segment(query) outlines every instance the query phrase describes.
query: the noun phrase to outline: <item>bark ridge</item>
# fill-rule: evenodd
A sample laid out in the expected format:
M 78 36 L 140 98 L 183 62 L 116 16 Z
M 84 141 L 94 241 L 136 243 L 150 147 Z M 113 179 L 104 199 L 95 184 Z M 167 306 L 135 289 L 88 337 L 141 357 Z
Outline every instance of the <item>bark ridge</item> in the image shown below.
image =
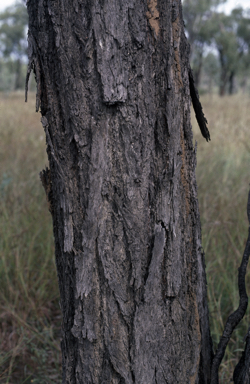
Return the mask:
M 206 288 L 195 175 L 196 157 L 190 121 L 190 88 L 188 46 L 184 33 L 180 1 L 117 0 L 75 1 L 28 0 L 30 61 L 28 75 L 33 68 L 37 81 L 37 108 L 41 111 L 50 166 L 56 260 L 63 318 L 62 329 L 63 383 L 77 384 L 84 383 L 135 384 L 168 383 L 209 383 L 210 365 L 212 352 L 206 298 Z

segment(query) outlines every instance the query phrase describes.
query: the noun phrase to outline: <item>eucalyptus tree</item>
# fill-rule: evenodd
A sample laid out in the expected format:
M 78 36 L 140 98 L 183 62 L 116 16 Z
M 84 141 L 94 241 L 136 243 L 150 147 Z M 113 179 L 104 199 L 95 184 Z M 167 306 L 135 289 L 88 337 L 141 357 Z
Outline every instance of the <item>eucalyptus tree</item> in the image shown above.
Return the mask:
M 37 87 L 36 109 L 41 111 L 41 120 L 46 136 L 49 167 L 41 172 L 41 179 L 44 186 L 53 220 L 56 262 L 61 299 L 63 383 L 73 384 L 88 383 L 128 384 L 175 383 L 218 383 L 218 366 L 224 353 L 225 341 L 215 355 L 214 360 L 209 327 L 204 256 L 201 245 L 201 231 L 195 174 L 196 156 L 190 120 L 190 105 L 192 101 L 202 134 L 208 141 L 210 137 L 189 64 L 189 46 L 184 33 L 181 2 L 160 0 L 98 0 L 94 1 L 28 0 L 29 18 L 29 63 L 27 81 L 31 70 L 35 72 Z
M 183 0 L 183 11 L 185 24 L 185 28 L 187 33 L 191 48 L 191 64 L 193 71 L 194 75 L 194 79 L 197 87 L 199 86 L 201 77 L 201 73 L 203 64 L 205 48 L 209 45 L 209 42 L 211 38 L 211 30 L 210 21 L 216 11 L 218 5 L 225 2 L 225 0 Z
M 2 12 L 0 14 L 0 51 L 2 58 L 8 59 L 12 58 L 13 62 L 15 63 L 14 67 L 15 75 L 16 75 L 14 89 L 24 88 L 24 85 L 21 81 L 21 70 L 22 62 L 27 56 L 27 42 L 26 37 L 28 22 L 28 16 L 27 11 L 25 5 L 21 2 L 17 2 L 16 4 L 7 8 Z
M 235 77 L 241 72 L 249 68 L 249 43 L 250 21 L 249 15 L 241 8 L 236 8 L 228 15 L 222 12 L 214 12 L 211 17 L 204 26 L 207 33 L 206 45 L 212 47 L 217 50 L 220 67 L 220 78 L 219 93 L 222 97 L 226 93 L 232 94 L 235 90 L 234 83 Z
M 250 61 L 250 10 L 245 10 L 240 7 L 232 10 L 232 15 L 234 20 L 237 37 L 238 49 L 238 54 L 239 58 L 237 67 L 237 71 L 238 75 L 242 77 L 242 85 L 244 88 L 246 84 L 249 77 Z

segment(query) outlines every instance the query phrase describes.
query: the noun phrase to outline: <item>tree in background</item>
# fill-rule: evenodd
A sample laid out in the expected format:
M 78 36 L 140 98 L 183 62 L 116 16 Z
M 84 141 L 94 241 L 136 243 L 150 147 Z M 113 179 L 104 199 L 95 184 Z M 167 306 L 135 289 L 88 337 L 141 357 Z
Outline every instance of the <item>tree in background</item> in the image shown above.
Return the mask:
M 199 87 L 202 67 L 205 49 L 208 44 L 211 35 L 210 26 L 210 20 L 212 17 L 215 10 L 218 5 L 225 2 L 225 0 L 185 0 L 183 3 L 183 11 L 185 26 L 188 35 L 188 39 L 191 47 L 191 65 L 193 70 L 195 83 Z
M 23 2 L 19 2 L 14 5 L 7 8 L 4 12 L 0 13 L 0 48 L 2 65 L 4 68 L 4 63 L 8 62 L 8 67 L 11 71 L 15 73 L 15 77 L 14 88 L 16 90 L 24 87 L 24 83 L 22 75 L 22 63 L 27 60 L 27 40 L 26 36 L 28 21 L 28 17 L 27 10 Z
M 250 22 L 249 13 L 245 12 L 242 8 L 237 8 L 232 11 L 230 15 L 226 15 L 223 13 L 216 13 L 211 21 L 212 28 L 211 42 L 217 48 L 220 65 L 220 88 L 219 92 L 222 97 L 227 92 L 230 94 L 234 93 L 235 83 L 234 85 L 235 77 L 242 71 L 249 71 L 249 44 L 250 40 L 249 36 L 250 28 Z
M 203 69 L 203 77 L 204 81 L 207 85 L 209 94 L 210 92 L 211 94 L 214 86 L 215 85 L 219 83 L 219 77 L 220 67 L 219 63 L 218 58 L 213 52 L 209 52 L 204 56 Z
M 235 26 L 235 20 L 231 12 L 229 16 L 222 13 L 214 13 L 210 21 L 210 28 L 211 34 L 208 42 L 216 47 L 218 54 L 220 66 L 220 82 L 219 93 L 222 97 L 226 92 L 226 86 L 229 84 L 228 90 L 231 95 L 233 92 L 234 77 L 237 72 L 237 68 L 241 55 L 238 44 L 237 37 L 237 29 Z
M 222 12 L 218 12 L 216 7 L 222 2 L 216 1 L 208 1 L 184 0 L 184 16 L 187 32 L 191 46 L 191 63 L 194 73 L 196 84 L 200 85 L 201 74 L 205 53 L 207 50 L 217 51 L 220 70 L 219 93 L 222 97 L 227 92 L 231 95 L 235 90 L 235 77 L 241 74 L 245 80 L 249 69 L 249 40 L 250 22 L 249 13 L 240 8 L 234 9 L 229 16 Z M 207 64 L 205 67 L 207 77 L 213 75 Z M 210 60 L 212 56 L 208 56 Z
M 241 78 L 241 86 L 244 92 L 245 91 L 248 78 L 250 74 L 250 16 L 250 10 L 246 10 L 246 11 L 241 8 L 237 8 L 232 12 L 237 23 L 237 36 L 239 51 L 241 54 L 241 60 L 239 61 L 238 70 L 239 77 Z

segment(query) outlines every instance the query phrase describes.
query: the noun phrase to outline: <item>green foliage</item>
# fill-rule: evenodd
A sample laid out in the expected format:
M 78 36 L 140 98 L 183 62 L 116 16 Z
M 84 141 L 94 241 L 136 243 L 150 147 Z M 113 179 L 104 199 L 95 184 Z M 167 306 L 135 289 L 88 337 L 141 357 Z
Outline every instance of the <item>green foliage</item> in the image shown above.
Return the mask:
M 214 45 L 217 49 L 219 57 L 220 67 L 220 94 L 223 95 L 225 94 L 225 88 L 229 80 L 230 76 L 233 76 L 237 73 L 239 60 L 242 54 L 238 43 L 237 32 L 237 20 L 234 16 L 234 12 L 232 12 L 231 15 L 226 15 L 223 13 L 214 13 L 210 21 L 210 27 L 211 35 L 209 39 L 209 43 Z
M 204 53 L 205 49 L 207 45 L 211 35 L 210 26 L 210 20 L 213 14 L 215 7 L 226 0 L 185 0 L 183 3 L 183 13 L 185 25 L 188 37 L 191 47 L 191 65 L 193 70 L 195 82 L 199 86 Z
M 192 48 L 191 63 L 194 73 L 196 84 L 199 85 L 204 58 L 208 49 L 217 50 L 218 58 L 218 62 L 220 66 L 220 78 L 219 83 L 220 95 L 224 95 L 227 90 L 230 94 L 234 92 L 235 84 L 235 77 L 242 73 L 245 80 L 249 74 L 250 52 L 250 13 L 240 8 L 234 9 L 229 16 L 217 10 L 218 1 L 209 1 L 185 0 L 183 8 L 184 10 L 184 17 L 189 40 Z M 212 76 L 211 71 L 205 71 L 209 68 L 208 65 L 203 67 L 207 77 Z
M 232 13 L 234 18 L 237 22 L 237 35 L 240 57 L 241 58 L 238 63 L 238 72 L 243 79 L 243 87 L 245 82 L 244 80 L 249 77 L 250 67 L 250 10 L 244 12 L 242 8 L 236 8 Z
M 0 92 L 3 91 L 12 91 L 16 89 L 24 89 L 27 69 L 27 64 L 14 59 L 9 58 L 8 60 L 7 57 L 4 61 L 0 59 Z M 33 77 L 29 85 L 30 89 L 34 90 L 35 89 L 35 85 Z M 17 75 L 18 72 L 18 77 Z
M 220 71 L 218 59 L 215 55 L 214 53 L 210 52 L 204 57 L 204 73 L 206 76 L 207 77 L 206 80 L 208 83 L 209 90 L 211 91 L 211 89 L 213 85 L 214 82 L 215 84 L 219 82 L 219 69 Z
M 4 12 L 0 13 L 0 64 L 1 68 L 0 75 L 0 90 L 13 90 L 24 88 L 24 75 L 23 71 L 24 63 L 27 62 L 27 41 L 26 37 L 28 21 L 28 16 L 26 8 L 23 3 L 18 2 L 14 5 L 7 8 Z
M 209 34 L 207 22 L 209 21 L 213 13 L 213 10 L 220 4 L 227 0 L 183 0 L 183 12 L 185 25 L 188 35 L 189 40 L 192 45 L 199 43 L 206 43 L 209 37 Z
M 12 6 L 7 8 L 4 12 L 0 13 L 0 49 L 4 57 L 8 57 L 13 54 L 15 57 L 21 58 L 27 55 L 27 44 L 26 37 L 28 21 L 28 16 L 26 8 L 23 3 L 19 2 Z

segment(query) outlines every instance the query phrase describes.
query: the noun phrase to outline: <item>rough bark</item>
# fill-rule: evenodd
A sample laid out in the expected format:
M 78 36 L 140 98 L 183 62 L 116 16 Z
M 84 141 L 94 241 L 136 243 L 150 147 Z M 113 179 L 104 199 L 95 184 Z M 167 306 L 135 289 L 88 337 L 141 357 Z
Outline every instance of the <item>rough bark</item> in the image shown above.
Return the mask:
M 209 330 L 204 259 L 201 246 L 201 235 L 195 175 L 196 158 L 190 121 L 190 104 L 188 46 L 184 34 L 180 1 L 174 0 L 99 0 L 93 1 L 29 0 L 29 73 L 33 68 L 37 82 L 37 111 L 40 107 L 46 136 L 50 170 L 45 170 L 41 175 L 47 194 L 54 225 L 55 251 L 63 317 L 62 330 L 63 383 L 127 383 L 145 384 L 158 383 L 209 383 L 212 350 Z

